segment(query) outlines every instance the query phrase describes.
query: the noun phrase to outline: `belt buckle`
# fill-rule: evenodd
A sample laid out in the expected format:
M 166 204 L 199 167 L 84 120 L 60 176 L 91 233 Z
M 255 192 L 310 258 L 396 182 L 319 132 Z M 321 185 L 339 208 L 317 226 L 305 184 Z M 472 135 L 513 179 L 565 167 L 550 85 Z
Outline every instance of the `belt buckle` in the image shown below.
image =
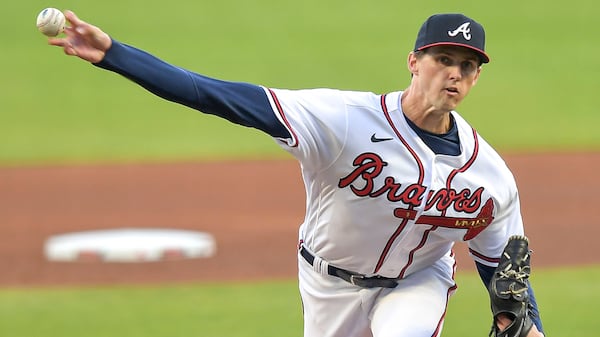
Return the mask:
M 351 274 L 350 277 L 350 283 L 356 286 L 363 286 L 356 283 L 356 280 L 363 280 L 367 277 L 365 275 L 361 275 Z

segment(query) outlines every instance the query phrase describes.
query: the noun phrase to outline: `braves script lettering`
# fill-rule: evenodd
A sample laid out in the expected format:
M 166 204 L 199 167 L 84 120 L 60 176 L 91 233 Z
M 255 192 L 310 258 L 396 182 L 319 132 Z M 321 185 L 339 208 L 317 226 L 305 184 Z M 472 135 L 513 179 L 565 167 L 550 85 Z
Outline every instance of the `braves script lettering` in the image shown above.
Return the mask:
M 430 191 L 425 208 L 426 211 L 435 206 L 437 210 L 442 211 L 446 210 L 451 204 L 457 212 L 473 213 L 478 210 L 481 204 L 481 196 L 483 191 L 483 187 L 479 187 L 474 192 L 466 188 L 459 192 L 453 189 L 441 189 L 437 191 Z
M 354 170 L 349 174 L 339 180 L 338 187 L 343 188 L 349 187 L 354 194 L 359 197 L 369 197 L 373 198 L 383 196 L 392 202 L 400 202 L 412 207 L 417 207 L 423 202 L 427 188 L 415 183 L 404 186 L 396 181 L 394 177 L 388 176 L 383 179 L 383 183 L 376 184 L 375 179 L 381 175 L 388 164 L 378 155 L 374 153 L 363 153 L 355 158 L 353 162 Z M 452 188 L 445 188 L 429 192 L 423 209 L 428 210 L 434 208 L 441 213 L 451 208 L 457 212 L 472 214 L 480 209 L 482 201 L 483 186 L 473 191 L 467 188 L 458 191 Z M 475 218 L 455 218 L 440 216 L 422 216 L 416 221 L 419 223 L 454 228 L 470 229 L 470 233 L 465 237 L 473 238 L 472 230 L 476 228 L 478 233 L 489 225 L 493 219 L 490 212 L 494 209 L 492 200 L 488 199 L 483 211 Z M 394 213 L 395 217 L 414 219 L 416 211 L 398 207 Z

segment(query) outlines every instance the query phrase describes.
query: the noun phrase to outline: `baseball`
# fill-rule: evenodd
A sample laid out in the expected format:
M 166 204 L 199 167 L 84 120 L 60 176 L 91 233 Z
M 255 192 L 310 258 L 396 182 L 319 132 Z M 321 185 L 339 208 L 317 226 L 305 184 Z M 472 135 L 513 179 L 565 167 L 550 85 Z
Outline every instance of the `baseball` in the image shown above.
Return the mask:
M 39 31 L 43 33 L 44 35 L 53 37 L 63 32 L 65 27 L 65 18 L 62 12 L 55 8 L 46 8 L 41 11 L 37 17 L 37 21 L 36 25 Z

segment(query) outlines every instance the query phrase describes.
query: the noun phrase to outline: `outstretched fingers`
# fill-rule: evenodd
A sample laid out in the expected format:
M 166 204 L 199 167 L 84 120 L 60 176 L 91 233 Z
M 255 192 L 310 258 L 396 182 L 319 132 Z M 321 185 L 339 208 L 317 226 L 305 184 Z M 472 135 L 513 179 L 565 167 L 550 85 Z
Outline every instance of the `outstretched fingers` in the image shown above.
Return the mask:
M 48 44 L 51 45 L 63 48 L 65 54 L 74 56 L 78 55 L 71 41 L 67 32 L 67 30 L 71 28 L 67 28 L 66 27 L 65 32 L 67 35 L 67 37 L 56 37 L 48 38 Z
M 77 56 L 87 61 L 94 62 L 98 62 L 102 60 L 106 52 L 112 44 L 111 38 L 99 28 L 79 19 L 75 13 L 65 9 L 64 14 L 69 24 L 65 29 L 62 37 L 49 38 L 47 42 L 51 45 L 63 48 L 65 54 L 73 56 Z
M 85 37 L 89 36 L 90 37 L 94 35 L 95 33 L 94 27 L 82 20 L 78 18 L 78 16 L 73 12 L 69 10 L 65 10 L 64 14 L 66 18 L 70 25 L 67 29 L 74 33 Z
M 51 45 L 63 48 L 65 54 L 70 55 L 77 55 L 77 54 L 72 41 L 77 33 L 75 32 L 75 28 L 80 26 L 84 23 L 71 11 L 65 9 L 64 14 L 67 21 L 70 25 L 66 26 L 64 30 L 65 36 L 61 37 L 54 37 L 48 38 L 48 44 Z
M 65 10 L 64 13 L 65 17 L 70 23 L 72 27 L 76 27 L 81 25 L 85 23 L 80 19 L 79 19 L 75 13 L 69 10 Z

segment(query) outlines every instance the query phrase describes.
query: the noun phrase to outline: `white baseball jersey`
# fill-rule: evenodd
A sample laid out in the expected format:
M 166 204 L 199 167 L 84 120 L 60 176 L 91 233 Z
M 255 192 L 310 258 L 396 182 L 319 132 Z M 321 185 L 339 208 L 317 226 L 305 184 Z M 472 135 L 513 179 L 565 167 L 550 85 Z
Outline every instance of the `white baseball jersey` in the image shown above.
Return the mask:
M 308 250 L 334 266 L 368 275 L 403 278 L 433 264 L 449 253 L 455 240 L 467 240 L 472 258 L 483 264 L 495 266 L 509 236 L 523 233 L 518 194 L 513 176 L 502 159 L 458 113 L 451 112 L 457 124 L 461 147 L 460 156 L 436 155 L 407 124 L 400 103 L 401 91 L 383 95 L 326 89 L 298 90 L 265 89 L 275 112 L 293 137 L 281 142 L 281 146 L 300 161 L 307 195 L 306 215 L 298 236 Z

